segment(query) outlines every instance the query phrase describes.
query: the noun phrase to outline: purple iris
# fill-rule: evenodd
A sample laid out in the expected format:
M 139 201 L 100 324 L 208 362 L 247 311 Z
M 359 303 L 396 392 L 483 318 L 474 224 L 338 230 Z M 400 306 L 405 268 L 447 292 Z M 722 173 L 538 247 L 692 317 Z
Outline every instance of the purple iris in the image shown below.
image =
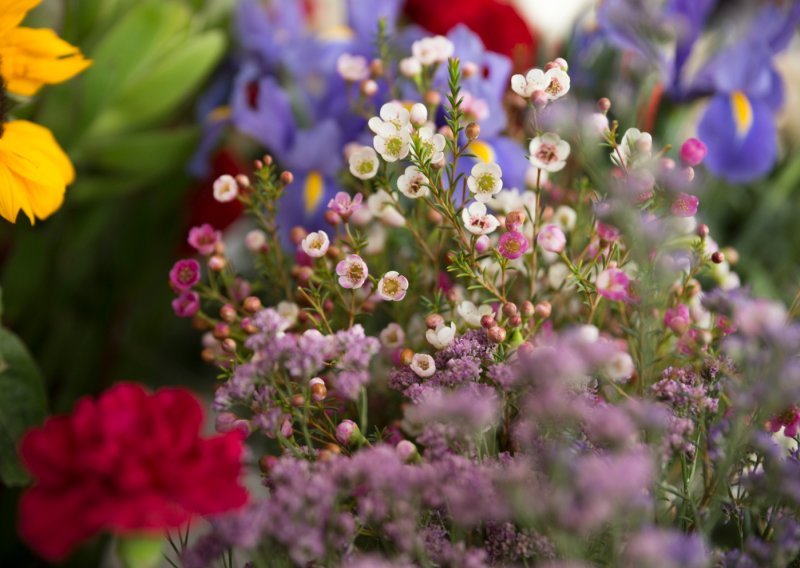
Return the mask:
M 698 126 L 698 135 L 708 147 L 707 166 L 712 173 L 732 182 L 749 182 L 766 175 L 776 163 L 778 150 L 775 117 L 783 102 L 783 84 L 773 65 L 774 56 L 788 45 L 800 17 L 800 0 L 793 0 L 781 6 L 771 3 L 743 12 L 740 5 L 735 13 L 725 13 L 725 3 L 714 0 L 668 0 L 661 8 L 635 0 L 606 0 L 597 11 L 604 36 L 617 46 L 636 53 L 658 66 L 665 81 L 666 93 L 676 102 L 687 102 L 703 97 L 711 97 Z M 687 61 L 694 55 L 697 41 L 711 28 L 710 19 L 718 14 L 724 23 L 723 45 L 692 74 L 687 71 Z M 666 52 L 660 47 L 671 38 L 675 47 Z M 738 16 L 733 22 L 729 17 Z

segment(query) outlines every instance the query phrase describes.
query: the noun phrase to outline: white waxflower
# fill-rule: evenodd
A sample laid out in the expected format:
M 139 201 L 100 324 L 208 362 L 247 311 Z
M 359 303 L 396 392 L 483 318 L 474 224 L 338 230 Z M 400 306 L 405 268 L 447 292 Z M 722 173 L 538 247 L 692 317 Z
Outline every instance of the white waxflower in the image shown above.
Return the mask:
M 374 147 L 386 162 L 395 162 L 405 158 L 409 155 L 411 138 L 407 128 L 398 129 L 391 123 L 384 122 L 378 126 L 373 141 Z
M 520 74 L 513 75 L 511 79 L 511 86 L 513 91 L 524 98 L 529 98 L 538 91 L 543 92 L 548 100 L 555 100 L 563 96 L 569 91 L 570 85 L 570 76 L 562 69 L 556 67 L 545 72 L 540 69 L 532 69 L 524 76 Z
M 367 234 L 367 244 L 364 250 L 365 254 L 373 255 L 382 253 L 385 249 L 387 237 L 387 231 L 384 225 L 375 223 L 369 227 Z
M 652 147 L 652 137 L 649 133 L 641 131 L 635 128 L 630 128 L 625 133 L 616 150 L 611 152 L 611 159 L 614 164 L 621 167 L 626 167 L 631 163 L 648 159 L 651 155 Z
M 390 301 L 400 301 L 405 297 L 409 284 L 407 278 L 401 275 L 396 271 L 390 271 L 385 273 L 378 283 L 377 288 L 378 294 L 383 300 Z
M 398 324 L 393 322 L 389 324 L 380 332 L 379 337 L 381 344 L 388 349 L 395 349 L 403 346 L 405 335 L 403 328 Z
M 235 199 L 238 194 L 238 184 L 233 176 L 225 174 L 216 179 L 213 184 L 213 193 L 215 200 L 221 203 L 226 203 Z
M 327 233 L 321 230 L 310 233 L 302 240 L 301 245 L 302 250 L 309 256 L 313 258 L 319 258 L 325 255 L 329 247 L 330 242 Z
M 410 112 L 410 123 L 416 126 L 421 126 L 425 124 L 428 120 L 428 113 L 427 108 L 424 104 L 420 103 L 416 103 L 412 105 Z
M 520 190 L 516 188 L 504 189 L 495 195 L 488 203 L 495 211 L 499 211 L 506 214 L 516 210 L 524 210 L 528 215 L 530 221 L 536 215 L 536 196 L 535 192 L 528 190 Z
M 615 382 L 623 382 L 629 380 L 633 375 L 635 371 L 635 365 L 630 355 L 627 352 L 621 351 L 613 355 L 611 359 L 604 365 L 604 370 L 609 379 Z
M 379 117 L 372 117 L 368 122 L 368 126 L 374 133 L 378 134 L 379 130 L 386 124 L 391 124 L 398 130 L 408 130 L 410 115 L 409 111 L 400 103 L 396 101 L 391 101 L 382 105 L 379 113 Z
M 367 180 L 373 178 L 377 173 L 379 162 L 377 154 L 373 148 L 367 146 L 363 146 L 350 153 L 348 159 L 350 172 L 356 177 L 362 180 Z
M 412 358 L 410 365 L 411 370 L 418 376 L 422 378 L 426 378 L 432 376 L 436 370 L 435 361 L 430 355 L 417 353 Z
M 367 207 L 374 217 L 378 218 L 385 224 L 396 227 L 400 227 L 405 225 L 405 218 L 396 208 L 394 199 L 389 193 L 384 190 L 380 190 L 367 198 Z
M 477 328 L 481 327 L 481 318 L 485 315 L 490 315 L 494 316 L 494 311 L 490 304 L 484 304 L 478 307 L 473 302 L 464 300 L 456 308 L 457 312 L 469 327 Z
M 415 166 L 411 165 L 406 168 L 404 173 L 398 177 L 397 182 L 398 190 L 404 195 L 412 199 L 415 199 L 428 196 L 430 192 L 429 186 L 430 180 Z
M 289 327 L 293 327 L 297 323 L 300 310 L 299 306 L 295 302 L 282 301 L 277 304 L 276 309 L 277 313 L 291 324 Z
M 427 37 L 414 42 L 412 45 L 412 56 L 423 65 L 432 65 L 438 63 L 444 63 L 453 55 L 454 49 L 454 44 L 444 36 L 438 35 L 433 37 Z
M 245 248 L 249 251 L 255 253 L 262 251 L 267 243 L 267 236 L 265 232 L 259 229 L 253 229 L 247 233 L 244 239 Z
M 364 56 L 353 55 L 346 53 L 342 53 L 337 60 L 337 71 L 341 77 L 347 81 L 354 82 L 359 82 L 368 78 L 370 73 L 367 60 Z
M 547 273 L 547 279 L 549 286 L 553 289 L 558 290 L 566 283 L 568 278 L 572 274 L 569 268 L 564 262 L 556 262 L 549 267 Z
M 420 74 L 422 70 L 422 65 L 419 60 L 413 57 L 403 58 L 399 63 L 399 67 L 400 73 L 404 76 L 409 78 L 413 78 Z
M 575 226 L 577 218 L 577 214 L 574 209 L 565 205 L 563 205 L 558 207 L 554 213 L 552 220 L 553 224 L 559 226 L 563 231 L 568 232 L 573 230 Z
M 570 154 L 570 145 L 554 133 L 546 133 L 531 140 L 529 147 L 530 159 L 530 163 L 537 168 L 550 172 L 557 172 L 563 169 Z
M 472 203 L 467 207 L 462 210 L 462 219 L 467 230 L 471 233 L 477 235 L 486 235 L 496 230 L 499 225 L 498 219 L 493 215 L 487 213 L 487 209 L 485 204 L 477 201 Z
M 444 157 L 443 149 L 444 150 L 446 143 L 445 137 L 439 133 L 435 133 L 433 127 L 426 126 L 419 129 L 417 133 L 418 138 L 421 148 L 421 155 L 415 157 L 420 161 L 427 159 L 433 164 L 443 163 Z
M 478 163 L 471 170 L 471 174 L 468 178 L 467 183 L 469 189 L 474 195 L 476 200 L 482 202 L 486 202 L 502 190 L 502 171 L 499 165 L 495 163 L 488 164 Z
M 444 349 L 446 347 L 452 342 L 455 337 L 456 331 L 455 323 L 451 323 L 448 327 L 443 324 L 439 325 L 435 330 L 429 328 L 426 333 L 426 339 L 432 346 L 438 350 Z

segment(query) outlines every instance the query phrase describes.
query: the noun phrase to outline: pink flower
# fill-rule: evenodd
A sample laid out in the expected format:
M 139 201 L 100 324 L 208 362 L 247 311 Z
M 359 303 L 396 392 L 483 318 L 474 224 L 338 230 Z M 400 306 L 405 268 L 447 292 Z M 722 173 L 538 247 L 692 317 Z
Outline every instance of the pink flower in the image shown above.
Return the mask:
M 330 242 L 327 233 L 321 230 L 310 233 L 305 237 L 301 243 L 302 250 L 310 257 L 315 258 L 319 258 L 325 255 L 329 247 Z
M 498 249 L 502 256 L 508 259 L 513 260 L 522 256 L 528 249 L 530 245 L 526 237 L 521 233 L 517 231 L 509 231 L 502 235 L 498 242 Z
M 194 316 L 199 311 L 200 305 L 200 297 L 195 291 L 184 291 L 172 301 L 172 307 L 175 313 L 178 317 L 187 318 Z
M 695 215 L 697 211 L 699 203 L 699 198 L 696 196 L 684 193 L 680 193 L 671 206 L 671 210 L 672 214 L 678 217 L 691 217 Z
M 688 306 L 679 303 L 675 308 L 667 309 L 664 316 L 664 325 L 673 331 L 677 335 L 683 335 L 689 326 L 691 318 Z
M 400 301 L 405 297 L 409 284 L 407 278 L 401 275 L 396 271 L 389 271 L 382 277 L 378 283 L 377 290 L 381 298 L 387 301 Z
M 363 198 L 362 194 L 358 193 L 352 198 L 347 192 L 338 192 L 333 199 L 330 200 L 328 204 L 328 208 L 339 215 L 345 222 L 349 220 L 353 213 L 362 207 L 362 202 Z
M 707 147 L 703 142 L 695 138 L 689 138 L 682 144 L 680 151 L 680 157 L 682 161 L 686 166 L 693 167 L 699 165 L 705 159 L 707 152 Z
M 345 259 L 339 262 L 336 267 L 336 272 L 339 277 L 339 283 L 342 287 L 350 289 L 356 289 L 362 287 L 368 276 L 368 267 L 361 257 L 357 255 L 348 255 Z
M 188 239 L 188 243 L 199 253 L 203 255 L 211 255 L 214 251 L 216 245 L 220 238 L 220 233 L 213 228 L 210 224 L 207 223 L 190 229 Z
M 620 234 L 619 230 L 613 226 L 598 222 L 597 225 L 597 234 L 601 240 L 608 243 L 613 242 L 619 238 Z
M 800 427 L 800 410 L 797 406 L 792 406 L 782 414 L 767 421 L 767 428 L 774 433 L 780 431 L 782 427 L 785 436 L 791 438 L 795 437 Z
M 622 270 L 615 267 L 609 267 L 601 272 L 597 277 L 596 284 L 597 290 L 600 295 L 612 301 L 625 301 L 630 299 L 628 290 L 630 283 L 630 277 Z
M 566 238 L 564 232 L 556 225 L 550 224 L 542 228 L 537 237 L 537 243 L 543 250 L 554 253 L 560 253 L 564 250 L 566 243 Z
M 176 262 L 170 272 L 170 281 L 171 285 L 175 290 L 180 291 L 188 290 L 195 286 L 200 281 L 200 264 L 194 259 L 184 259 Z

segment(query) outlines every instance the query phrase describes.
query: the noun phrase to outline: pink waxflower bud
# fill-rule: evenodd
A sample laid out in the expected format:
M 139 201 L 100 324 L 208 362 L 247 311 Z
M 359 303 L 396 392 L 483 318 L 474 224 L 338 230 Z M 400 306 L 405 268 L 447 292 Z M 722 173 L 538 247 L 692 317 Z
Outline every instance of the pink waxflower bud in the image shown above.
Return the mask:
M 418 455 L 417 449 L 415 445 L 411 442 L 407 440 L 402 440 L 396 445 L 395 450 L 399 458 L 404 462 L 410 462 L 415 460 Z
M 339 423 L 336 429 L 336 438 L 341 444 L 347 446 L 361 443 L 365 440 L 357 424 L 351 420 L 346 419 Z
M 680 151 L 680 158 L 684 165 L 692 167 L 696 166 L 702 163 L 707 154 L 707 147 L 703 142 L 696 138 L 688 138 L 682 145 Z
M 327 388 L 325 382 L 320 377 L 316 377 L 309 380 L 309 385 L 311 393 L 311 398 L 316 402 L 320 402 L 324 400 L 327 396 Z
M 378 93 L 378 86 L 376 82 L 371 79 L 367 79 L 361 83 L 360 88 L 362 94 L 367 97 L 371 97 Z
M 475 249 L 478 254 L 481 254 L 485 252 L 489 249 L 491 243 L 490 238 L 486 235 L 482 235 L 475 241 Z
M 507 215 L 505 219 L 505 226 L 508 231 L 519 231 L 523 225 L 526 219 L 526 213 L 522 210 L 514 210 Z
M 561 229 L 557 226 L 553 224 L 550 224 L 541 229 L 537 237 L 537 243 L 545 251 L 553 253 L 561 253 L 565 249 L 566 243 L 566 237 Z
M 536 90 L 531 96 L 531 101 L 535 108 L 540 110 L 546 106 L 549 100 L 548 96 L 545 92 L 541 90 Z
M 221 272 L 225 267 L 227 263 L 224 256 L 219 255 L 215 255 L 209 258 L 207 265 L 209 269 L 215 272 Z

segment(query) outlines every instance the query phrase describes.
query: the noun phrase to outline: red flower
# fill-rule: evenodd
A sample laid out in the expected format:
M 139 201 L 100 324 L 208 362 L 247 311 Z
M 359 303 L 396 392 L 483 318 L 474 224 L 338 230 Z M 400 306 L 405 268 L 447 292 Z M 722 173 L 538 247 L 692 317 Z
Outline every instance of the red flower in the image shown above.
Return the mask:
M 246 490 L 239 484 L 243 439 L 237 431 L 206 439 L 199 437 L 204 415 L 200 404 L 188 390 L 176 388 L 162 389 L 150 394 L 136 383 L 121 383 L 109 389 L 97 399 L 86 397 L 78 402 L 72 415 L 51 418 L 41 427 L 29 431 L 22 440 L 21 457 L 36 481 L 21 497 L 19 515 L 20 534 L 32 548 L 50 561 L 62 559 L 78 544 L 104 530 L 116 533 L 158 532 L 162 529 L 181 526 L 194 516 L 221 513 L 244 505 L 248 497 Z
M 513 6 L 500 0 L 406 0 L 405 10 L 410 19 L 435 34 L 445 34 L 457 24 L 463 23 L 479 36 L 488 50 L 503 54 L 511 58 L 519 69 L 532 65 L 535 61 L 536 39 L 528 26 Z

